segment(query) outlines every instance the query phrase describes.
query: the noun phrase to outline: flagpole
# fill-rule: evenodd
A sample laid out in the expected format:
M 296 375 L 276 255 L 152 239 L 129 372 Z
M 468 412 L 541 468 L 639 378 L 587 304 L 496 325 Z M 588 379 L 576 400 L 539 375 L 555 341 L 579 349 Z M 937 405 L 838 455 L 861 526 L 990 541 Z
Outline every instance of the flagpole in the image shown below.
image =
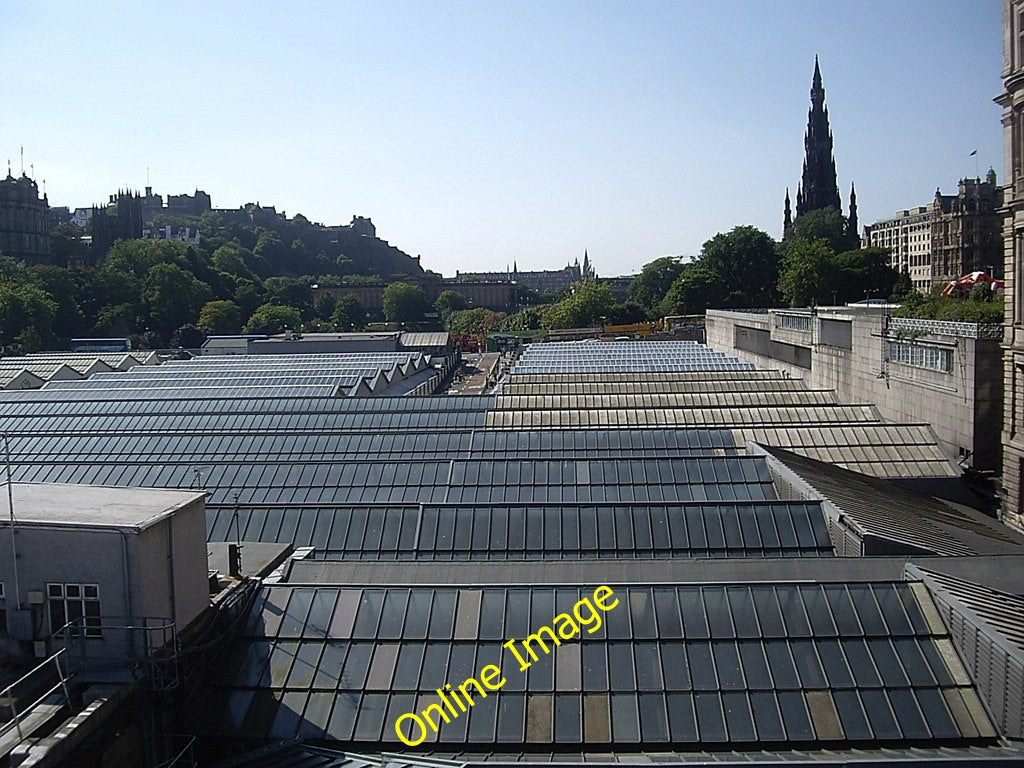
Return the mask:
M 978 167 L 977 154 L 978 152 L 976 148 L 969 155 L 974 158 L 976 173 L 976 178 L 980 180 L 980 173 Z

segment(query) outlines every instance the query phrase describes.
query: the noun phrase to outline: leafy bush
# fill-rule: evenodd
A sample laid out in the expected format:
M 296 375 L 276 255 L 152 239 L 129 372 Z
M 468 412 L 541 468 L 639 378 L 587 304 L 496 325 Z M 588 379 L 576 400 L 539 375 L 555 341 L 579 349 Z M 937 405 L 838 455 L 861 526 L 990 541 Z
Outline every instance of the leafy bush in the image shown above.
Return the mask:
M 985 324 L 1002 324 L 1004 320 L 1004 298 L 991 295 L 991 290 L 986 293 L 991 297 L 988 301 L 981 298 L 986 292 L 980 290 L 976 295 L 972 289 L 970 298 L 940 297 L 935 290 L 928 297 L 917 294 L 908 297 L 902 305 L 893 311 L 894 316 L 901 317 Z

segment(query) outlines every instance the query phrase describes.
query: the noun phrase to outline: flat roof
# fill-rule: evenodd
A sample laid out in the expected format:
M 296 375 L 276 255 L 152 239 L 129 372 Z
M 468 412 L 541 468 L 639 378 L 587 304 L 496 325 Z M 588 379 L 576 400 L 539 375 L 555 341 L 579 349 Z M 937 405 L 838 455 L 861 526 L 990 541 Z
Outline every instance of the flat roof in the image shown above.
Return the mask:
M 141 531 L 168 517 L 176 511 L 204 497 L 205 493 L 196 491 L 41 483 L 13 483 L 14 516 L 17 525 L 47 524 L 47 525 L 100 527 Z M 0 487 L 0 525 L 9 522 L 8 487 L 4 482 Z

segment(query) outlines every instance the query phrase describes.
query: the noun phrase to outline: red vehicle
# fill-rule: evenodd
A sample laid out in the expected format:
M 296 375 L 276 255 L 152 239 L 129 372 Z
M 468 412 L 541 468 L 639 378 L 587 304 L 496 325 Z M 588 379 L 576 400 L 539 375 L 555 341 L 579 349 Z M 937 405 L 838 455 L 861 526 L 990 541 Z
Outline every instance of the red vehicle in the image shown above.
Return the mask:
M 462 352 L 467 352 L 478 353 L 482 351 L 481 347 L 481 343 L 478 337 L 470 334 L 454 334 L 453 339 L 461 348 Z
M 976 285 L 980 283 L 987 283 L 991 285 L 993 293 L 997 295 L 1003 295 L 1005 288 L 1004 281 L 995 279 L 984 272 L 976 271 L 965 275 L 954 281 L 951 281 L 942 292 L 941 296 L 948 296 L 954 292 L 958 287 L 968 291 Z

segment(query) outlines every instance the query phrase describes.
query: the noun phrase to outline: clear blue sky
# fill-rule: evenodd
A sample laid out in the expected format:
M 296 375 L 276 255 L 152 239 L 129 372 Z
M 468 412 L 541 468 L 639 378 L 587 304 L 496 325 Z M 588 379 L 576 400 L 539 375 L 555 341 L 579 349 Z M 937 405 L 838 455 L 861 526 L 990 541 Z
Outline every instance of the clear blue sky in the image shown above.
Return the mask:
M 856 184 L 862 225 L 955 190 L 959 178 L 1003 170 L 1000 110 L 991 100 L 1001 91 L 1001 3 L 997 0 L 773 0 L 388 2 L 48 2 L 0 0 L 0 155 L 18 174 L 20 146 L 54 205 L 87 206 L 122 188 L 152 187 L 163 195 L 206 190 L 217 208 L 257 201 L 325 223 L 347 223 L 353 215 L 371 216 L 380 235 L 436 271 L 502 269 L 516 259 L 521 269 L 557 268 L 588 252 L 601 275 L 627 274 L 661 254 L 696 254 L 708 237 L 746 223 L 780 237 L 783 193 L 799 182 L 814 55 L 820 56 L 844 206 L 851 181 Z

